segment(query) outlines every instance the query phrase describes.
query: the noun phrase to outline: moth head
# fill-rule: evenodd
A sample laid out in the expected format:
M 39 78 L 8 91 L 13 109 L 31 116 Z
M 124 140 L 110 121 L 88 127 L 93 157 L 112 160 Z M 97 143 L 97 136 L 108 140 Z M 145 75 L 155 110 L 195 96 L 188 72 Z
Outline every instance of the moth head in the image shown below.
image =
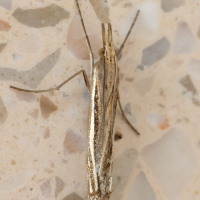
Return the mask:
M 102 47 L 99 51 L 99 53 L 98 53 L 100 57 L 104 57 L 105 51 L 104 47 L 103 49 Z

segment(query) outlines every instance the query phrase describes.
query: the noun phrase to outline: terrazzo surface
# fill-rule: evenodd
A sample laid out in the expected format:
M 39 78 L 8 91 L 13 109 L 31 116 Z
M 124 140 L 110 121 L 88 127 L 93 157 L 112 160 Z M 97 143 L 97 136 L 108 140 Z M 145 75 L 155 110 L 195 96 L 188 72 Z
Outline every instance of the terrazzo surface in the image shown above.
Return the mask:
M 199 96 L 200 88 L 200 0 L 80 0 L 79 2 L 93 50 L 95 59 L 98 59 L 98 50 L 102 47 L 101 30 L 101 22 L 112 24 L 115 47 L 118 49 L 126 35 L 137 11 L 140 10 L 140 14 L 121 56 L 119 61 L 120 73 L 120 83 L 119 87 L 122 105 L 128 118 L 141 134 L 139 138 L 124 121 L 118 107 L 116 116 L 115 131 L 113 178 L 112 200 L 200 200 L 200 129 L 199 125 L 200 115 L 200 100 Z M 65 85 L 58 91 L 43 93 L 39 94 L 22 92 L 10 89 L 10 85 L 28 89 L 45 89 L 53 87 L 59 84 L 81 69 L 85 69 L 89 76 L 89 53 L 74 0 L 0 0 L 0 200 L 87 200 L 86 166 L 87 130 L 89 95 L 82 76 L 78 76 Z

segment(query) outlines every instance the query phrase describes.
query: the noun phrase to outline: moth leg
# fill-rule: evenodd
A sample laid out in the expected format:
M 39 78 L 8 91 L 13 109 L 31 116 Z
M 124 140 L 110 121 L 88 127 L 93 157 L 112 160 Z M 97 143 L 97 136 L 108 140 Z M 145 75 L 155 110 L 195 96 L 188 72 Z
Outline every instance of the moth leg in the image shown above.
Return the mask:
M 90 78 L 92 77 L 92 73 L 94 64 L 94 58 L 90 42 L 89 38 L 87 34 L 85 26 L 81 12 L 80 7 L 78 1 L 79 0 L 76 0 L 76 3 L 78 10 L 81 21 L 82 26 L 83 28 L 83 32 L 84 30 L 86 40 L 90 55 L 90 60 L 91 64 L 90 69 Z
M 123 117 L 126 122 L 134 132 L 138 135 L 140 135 L 140 134 L 137 130 L 137 129 L 133 127 L 133 126 L 129 121 L 126 116 L 123 110 L 120 100 L 119 91 L 118 92 L 118 104 L 120 108 L 121 112 L 121 113 Z
M 84 77 L 85 84 L 88 89 L 90 89 L 90 84 L 86 73 L 84 69 L 81 70 L 73 75 L 62 83 L 55 88 L 57 90 L 58 90 L 69 81 L 81 73 L 83 74 L 83 79 Z
M 132 23 L 130 28 L 123 42 L 120 47 L 120 48 L 117 52 L 117 57 L 118 59 L 121 53 L 128 38 L 132 30 L 132 29 L 134 26 L 137 20 L 138 16 L 140 12 L 140 10 L 138 10 L 135 17 L 133 22 Z
M 86 85 L 89 90 L 90 88 L 90 86 L 88 78 L 86 73 L 84 69 L 81 70 L 73 75 L 62 83 L 54 88 L 51 88 L 43 90 L 31 90 L 19 88 L 14 86 L 11 86 L 9 87 L 20 91 L 27 92 L 39 93 L 44 92 L 48 92 L 56 90 L 58 90 L 64 85 L 72 79 L 81 73 L 83 74 L 84 80 Z

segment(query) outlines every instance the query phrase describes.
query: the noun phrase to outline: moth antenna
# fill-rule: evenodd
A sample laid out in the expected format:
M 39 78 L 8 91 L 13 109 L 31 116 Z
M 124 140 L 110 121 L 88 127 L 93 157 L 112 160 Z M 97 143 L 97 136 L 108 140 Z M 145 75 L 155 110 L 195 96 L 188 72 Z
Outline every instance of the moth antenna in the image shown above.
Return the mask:
M 121 53 L 128 38 L 137 20 L 140 12 L 140 10 L 138 10 L 134 19 L 133 23 L 132 23 L 130 28 L 121 46 L 120 45 L 120 50 L 119 48 L 117 57 L 118 59 Z
M 90 56 L 90 80 L 92 76 L 92 72 L 94 64 L 94 56 L 92 50 L 90 41 L 86 30 L 82 15 L 78 1 L 79 0 L 76 0 L 76 4 L 80 18 L 84 33 L 85 33 L 85 36 L 89 52 Z

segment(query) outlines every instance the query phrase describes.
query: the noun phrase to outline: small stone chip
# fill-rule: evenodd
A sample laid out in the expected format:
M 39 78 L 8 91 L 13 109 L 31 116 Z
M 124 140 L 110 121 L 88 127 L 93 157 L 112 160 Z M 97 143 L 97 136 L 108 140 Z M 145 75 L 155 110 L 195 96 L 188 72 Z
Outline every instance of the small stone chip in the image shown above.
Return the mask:
M 69 17 L 70 13 L 61 7 L 55 4 L 52 4 L 48 6 L 43 8 L 33 9 L 22 10 L 21 8 L 17 8 L 13 14 L 14 17 L 21 23 L 30 27 L 38 28 L 49 27 L 53 27 L 57 25 L 61 20 L 70 18 Z
M 67 196 L 62 199 L 63 200 L 82 200 L 84 199 L 80 197 L 77 193 L 73 192 L 74 193 L 71 193 Z
M 45 119 L 49 117 L 51 113 L 55 112 L 58 108 L 53 102 L 51 102 L 49 98 L 42 95 L 40 101 L 40 107 L 43 118 L 45 118 Z

